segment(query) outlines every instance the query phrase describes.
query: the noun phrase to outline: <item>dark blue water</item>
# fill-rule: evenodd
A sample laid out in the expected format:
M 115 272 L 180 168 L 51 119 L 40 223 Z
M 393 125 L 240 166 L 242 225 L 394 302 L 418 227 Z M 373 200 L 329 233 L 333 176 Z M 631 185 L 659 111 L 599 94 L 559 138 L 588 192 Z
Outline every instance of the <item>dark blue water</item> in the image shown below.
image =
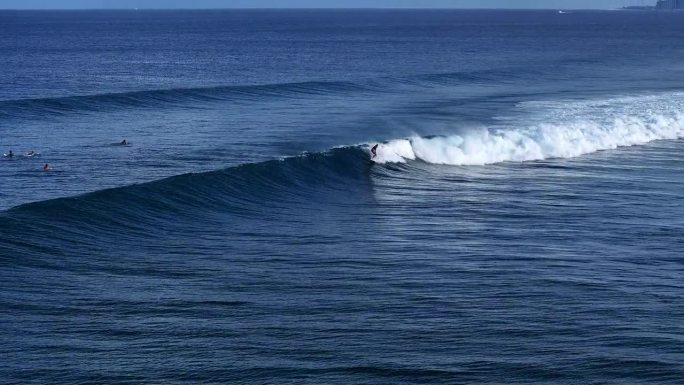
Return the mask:
M 429 11 L 296 11 L 156 11 L 0 12 L 0 150 L 14 153 L 0 163 L 0 382 L 28 384 L 207 383 L 413 384 L 452 383 L 682 384 L 684 372 L 684 14 L 675 12 Z M 373 163 L 369 147 L 380 143 Z

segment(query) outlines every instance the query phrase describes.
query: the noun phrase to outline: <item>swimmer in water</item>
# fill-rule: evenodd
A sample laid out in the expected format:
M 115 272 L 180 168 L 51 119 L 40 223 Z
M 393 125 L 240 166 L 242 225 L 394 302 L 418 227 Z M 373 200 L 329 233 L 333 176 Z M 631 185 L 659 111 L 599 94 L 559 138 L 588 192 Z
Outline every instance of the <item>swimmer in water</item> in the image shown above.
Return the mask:
M 124 138 L 120 143 L 120 145 L 127 145 L 128 143 Z
M 46 163 L 43 167 L 43 171 L 48 171 L 49 169 L 49 165 Z

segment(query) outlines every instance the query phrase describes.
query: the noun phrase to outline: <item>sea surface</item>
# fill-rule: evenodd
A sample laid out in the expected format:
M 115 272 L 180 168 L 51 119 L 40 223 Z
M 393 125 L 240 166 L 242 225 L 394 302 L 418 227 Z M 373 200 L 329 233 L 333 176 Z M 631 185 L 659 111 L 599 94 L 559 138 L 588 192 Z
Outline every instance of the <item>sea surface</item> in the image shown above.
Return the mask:
M 0 11 L 0 153 L 15 154 L 0 159 L 0 383 L 21 384 L 684 384 L 684 12 L 620 11 L 280 10 L 196 11 Z M 370 148 L 379 143 L 373 162 Z

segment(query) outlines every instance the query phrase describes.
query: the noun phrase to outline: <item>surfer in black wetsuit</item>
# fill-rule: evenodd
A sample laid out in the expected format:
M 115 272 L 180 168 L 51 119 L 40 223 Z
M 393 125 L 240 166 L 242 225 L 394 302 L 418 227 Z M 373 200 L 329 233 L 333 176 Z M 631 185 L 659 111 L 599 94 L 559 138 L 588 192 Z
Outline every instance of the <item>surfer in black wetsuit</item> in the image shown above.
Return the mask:
M 128 143 L 124 138 L 120 143 L 120 145 L 127 145 Z
M 11 158 L 14 156 L 13 152 L 14 151 L 10 150 L 7 156 Z
M 374 145 L 371 149 L 372 157 L 373 160 L 377 155 L 377 152 L 378 144 Z

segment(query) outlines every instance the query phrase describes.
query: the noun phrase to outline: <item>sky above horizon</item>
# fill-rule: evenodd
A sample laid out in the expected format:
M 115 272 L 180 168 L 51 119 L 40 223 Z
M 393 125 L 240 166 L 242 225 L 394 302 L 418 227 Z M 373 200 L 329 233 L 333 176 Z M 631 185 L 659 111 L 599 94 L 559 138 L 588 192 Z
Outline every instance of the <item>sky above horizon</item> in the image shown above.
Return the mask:
M 202 8 L 473 8 L 572 9 L 608 9 L 617 8 L 627 5 L 653 5 L 656 0 L 0 0 L 0 9 L 114 9 L 151 8 L 155 9 Z

